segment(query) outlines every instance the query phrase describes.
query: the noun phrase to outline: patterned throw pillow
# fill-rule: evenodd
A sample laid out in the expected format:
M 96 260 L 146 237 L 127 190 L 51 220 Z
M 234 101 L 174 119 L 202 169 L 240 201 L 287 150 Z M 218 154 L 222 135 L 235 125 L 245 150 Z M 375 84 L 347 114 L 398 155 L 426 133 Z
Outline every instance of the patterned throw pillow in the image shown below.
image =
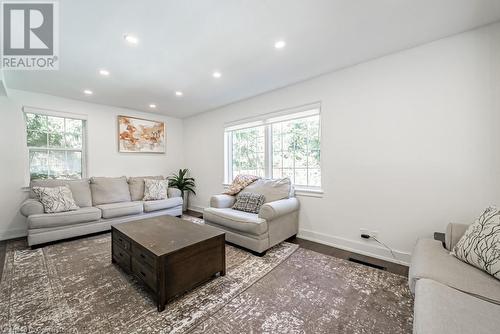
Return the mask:
M 247 186 L 249 185 L 258 179 L 260 179 L 260 177 L 252 175 L 237 175 L 230 186 L 229 187 L 223 194 L 232 195 L 232 196 L 237 194 Z
M 144 180 L 145 187 L 144 191 L 144 195 L 143 199 L 144 201 L 155 200 L 162 200 L 167 198 L 168 190 L 168 180 L 145 179 Z
M 236 210 L 253 213 L 258 213 L 265 200 L 264 194 L 262 195 L 251 193 L 241 193 L 237 198 L 235 203 L 232 208 Z
M 455 246 L 452 253 L 457 258 L 482 270 L 490 274 L 500 280 L 500 213 L 498 209 L 494 207 L 489 207 L 475 222 L 470 225 L 463 236 Z
M 67 186 L 59 186 L 57 187 L 33 187 L 32 190 L 38 199 L 42 204 L 44 208 L 44 213 L 53 213 L 70 211 L 79 209 L 74 200 L 70 188 Z

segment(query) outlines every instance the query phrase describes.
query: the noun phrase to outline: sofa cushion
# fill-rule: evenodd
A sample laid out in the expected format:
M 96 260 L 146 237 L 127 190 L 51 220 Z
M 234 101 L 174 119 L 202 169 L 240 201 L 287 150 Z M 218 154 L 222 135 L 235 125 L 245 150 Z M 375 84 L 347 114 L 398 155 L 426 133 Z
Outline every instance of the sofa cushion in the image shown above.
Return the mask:
M 139 201 L 132 202 L 124 202 L 105 204 L 95 206 L 102 211 L 102 217 L 106 219 L 130 215 L 138 214 L 143 212 L 143 203 Z
M 76 210 L 79 208 L 76 204 L 73 198 L 70 188 L 67 186 L 61 186 L 57 187 L 33 187 L 32 190 L 36 195 L 38 199 L 42 204 L 44 208 L 44 213 L 53 213 L 71 211 Z
M 162 200 L 167 198 L 168 194 L 168 181 L 166 180 L 144 179 L 145 186 L 143 201 L 156 200 Z
M 237 175 L 229 187 L 225 190 L 223 194 L 229 195 L 233 196 L 237 194 L 246 187 L 252 183 L 256 180 L 260 178 L 260 177 L 252 175 Z
M 130 177 L 128 180 L 129 189 L 132 202 L 133 201 L 139 201 L 143 199 L 144 195 L 144 191 L 145 187 L 144 180 L 145 178 L 149 179 L 162 180 L 166 179 L 162 176 L 144 176 L 142 177 Z
M 235 203 L 232 208 L 236 210 L 252 213 L 258 214 L 261 207 L 264 203 L 264 195 L 249 193 L 243 193 L 238 195 Z
M 422 279 L 417 282 L 416 287 L 414 309 L 414 334 L 470 333 L 497 333 L 500 326 L 500 305 L 493 304 L 466 294 L 429 279 Z
M 266 220 L 259 218 L 257 214 L 240 211 L 229 208 L 206 208 L 204 211 L 204 219 L 209 222 L 235 230 L 255 235 L 260 235 L 266 233 L 268 230 L 268 226 Z
M 497 208 L 489 207 L 468 228 L 465 233 L 454 247 L 452 254 L 459 259 L 484 271 L 496 278 L 500 280 L 500 212 Z
M 88 207 L 86 208 L 81 208 L 77 210 L 73 211 L 64 212 L 48 214 L 38 214 L 30 215 L 27 219 L 29 229 L 46 228 L 56 227 L 82 223 L 94 221 L 98 221 L 101 217 L 101 212 L 99 209 L 92 207 Z
M 71 180 L 48 180 L 32 180 L 30 183 L 31 190 L 33 187 L 50 187 L 67 186 L 70 188 L 73 197 L 77 206 L 82 207 L 92 207 L 92 199 L 90 187 L 89 183 L 89 179 Z M 30 198 L 36 198 L 36 195 L 31 191 Z
M 252 193 L 264 195 L 265 198 L 264 203 L 272 202 L 278 200 L 289 198 L 292 191 L 291 180 L 288 178 L 281 179 L 259 179 L 249 185 L 239 193 Z
M 500 281 L 488 274 L 474 267 L 459 260 L 448 252 L 442 245 L 440 241 L 429 239 L 419 239 L 412 255 L 411 264 L 409 274 L 409 282 L 411 291 L 415 292 L 415 285 L 418 280 L 424 278 L 432 279 L 448 286 L 478 297 L 494 303 L 500 303 Z
M 90 185 L 92 196 L 92 202 L 94 206 L 104 204 L 116 203 L 121 202 L 130 202 L 131 198 L 126 176 L 113 178 L 114 177 L 92 177 L 90 180 Z
M 182 205 L 182 198 L 180 197 L 173 197 L 175 198 L 170 198 L 162 200 L 144 201 L 143 203 L 145 212 L 149 212 L 161 210 L 166 209 Z

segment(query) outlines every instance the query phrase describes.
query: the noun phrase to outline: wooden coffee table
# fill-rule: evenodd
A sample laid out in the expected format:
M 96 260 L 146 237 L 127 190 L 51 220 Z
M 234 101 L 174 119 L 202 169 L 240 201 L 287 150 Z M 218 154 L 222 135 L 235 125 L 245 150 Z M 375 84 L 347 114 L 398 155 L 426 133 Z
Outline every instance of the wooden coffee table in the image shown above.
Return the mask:
M 136 221 L 118 224 L 112 227 L 112 262 L 115 263 L 128 273 L 132 274 L 145 284 L 156 296 L 158 312 L 164 311 L 167 301 L 210 279 L 216 274 L 225 275 L 225 234 L 210 226 L 197 224 L 171 216 L 161 216 Z

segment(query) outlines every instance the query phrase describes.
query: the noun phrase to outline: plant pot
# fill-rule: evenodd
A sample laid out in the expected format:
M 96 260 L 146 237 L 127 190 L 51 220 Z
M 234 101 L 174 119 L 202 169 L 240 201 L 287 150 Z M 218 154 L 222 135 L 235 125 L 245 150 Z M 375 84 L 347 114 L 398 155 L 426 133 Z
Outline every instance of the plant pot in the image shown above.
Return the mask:
M 183 194 L 183 212 L 187 211 L 189 198 L 189 193 L 188 191 L 184 191 Z

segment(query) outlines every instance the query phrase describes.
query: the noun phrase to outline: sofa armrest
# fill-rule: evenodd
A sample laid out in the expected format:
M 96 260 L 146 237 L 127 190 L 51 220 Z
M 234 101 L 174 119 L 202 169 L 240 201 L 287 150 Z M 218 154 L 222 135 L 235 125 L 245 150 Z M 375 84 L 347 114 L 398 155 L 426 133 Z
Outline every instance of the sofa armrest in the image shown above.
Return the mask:
M 271 202 L 265 204 L 261 206 L 258 216 L 261 218 L 268 220 L 272 220 L 274 219 L 290 213 L 298 210 L 300 206 L 298 199 L 294 197 L 286 199 L 284 199 Z
M 23 216 L 27 217 L 31 215 L 38 214 L 43 214 L 44 212 L 44 208 L 42 204 L 42 203 L 35 199 L 27 199 L 21 204 L 20 211 Z
M 464 224 L 450 223 L 447 225 L 445 237 L 445 245 L 447 250 L 451 251 L 458 242 L 465 232 L 469 226 L 469 225 Z
M 182 197 L 182 191 L 176 188 L 169 187 L 167 190 L 168 199 L 169 198 L 178 197 Z
M 210 207 L 217 208 L 229 208 L 233 206 L 236 200 L 235 196 L 234 196 L 223 194 L 219 195 L 215 195 L 211 197 L 210 202 Z

